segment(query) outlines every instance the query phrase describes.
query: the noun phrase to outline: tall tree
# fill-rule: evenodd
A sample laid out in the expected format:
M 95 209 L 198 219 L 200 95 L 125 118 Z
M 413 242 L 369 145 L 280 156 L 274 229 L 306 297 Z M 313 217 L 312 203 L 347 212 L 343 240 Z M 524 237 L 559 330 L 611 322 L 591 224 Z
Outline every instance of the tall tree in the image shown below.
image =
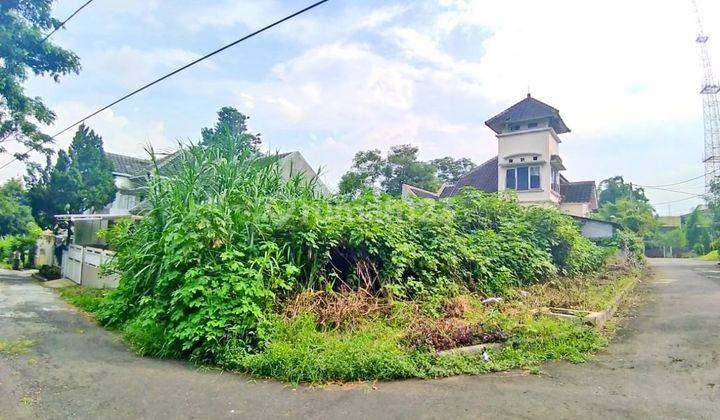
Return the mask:
M 432 160 L 430 162 L 437 170 L 437 175 L 440 180 L 449 184 L 454 184 L 463 176 L 472 170 L 476 166 L 472 160 L 465 158 L 455 159 L 449 156 Z
M 218 120 L 213 128 L 202 128 L 201 133 L 202 139 L 201 146 L 211 146 L 221 142 L 221 136 L 230 136 L 237 139 L 242 142 L 246 143 L 249 148 L 257 153 L 261 141 L 260 134 L 253 134 L 248 132 L 246 123 L 249 117 L 243 114 L 233 107 L 223 107 L 217 112 Z
M 649 203 L 633 198 L 621 198 L 613 202 L 607 201 L 598 209 L 596 214 L 599 219 L 614 222 L 619 224 L 624 228 L 632 231 L 644 238 L 648 237 L 657 224 L 653 207 Z
M 686 217 L 684 224 L 684 229 L 687 246 L 700 254 L 703 254 L 709 251 L 711 239 L 711 228 L 710 223 L 706 218 L 699 205 Z
M 79 192 L 82 187 L 81 176 L 73 165 L 69 156 L 65 151 L 59 150 L 55 165 L 53 165 L 48 157 L 47 167 L 41 168 L 35 165 L 29 167 L 26 179 L 28 187 L 28 196 L 33 215 L 37 223 L 43 228 L 51 228 L 55 226 L 54 214 L 75 213 L 80 208 L 81 202 Z
M 354 157 L 352 169 L 342 176 L 339 186 L 340 194 L 356 194 L 365 189 L 379 190 L 392 195 L 401 195 L 402 184 L 409 184 L 421 188 L 434 191 L 441 185 L 436 175 L 437 169 L 431 164 L 417 160 L 418 148 L 410 145 L 393 146 L 387 154 L 387 158 L 383 158 L 379 150 L 359 151 Z
M 621 199 L 631 199 L 640 201 L 646 203 L 650 202 L 645 195 L 643 188 L 633 186 L 631 183 L 626 183 L 622 176 L 615 176 L 601 181 L 599 187 L 600 192 L 598 197 L 599 205 L 606 203 L 614 203 Z
M 47 154 L 52 152 L 48 146 L 52 141 L 51 137 L 41 131 L 38 124 L 51 124 L 57 116 L 44 105 L 40 98 L 26 96 L 22 85 L 27 79 L 30 73 L 41 76 L 50 76 L 57 82 L 62 75 L 79 72 L 80 68 L 79 58 L 73 53 L 59 47 L 44 39 L 45 34 L 60 23 L 50 16 L 50 12 L 52 0 L 1 0 L 0 5 L 0 154 L 8 153 L 7 145 L 11 142 L 16 142 L 22 145 L 24 150 L 14 152 L 14 157 L 22 161 L 29 157 L 29 151 L 37 151 Z
M 26 235 L 35 227 L 30 207 L 23 204 L 24 191 L 19 180 L 11 179 L 4 184 L 0 189 L 0 238 L 9 235 L 15 235 L 19 236 Z
M 77 131 L 69 148 L 70 159 L 80 178 L 81 187 L 78 192 L 79 203 L 75 210 L 82 211 L 92 209 L 99 209 L 111 202 L 117 191 L 112 174 L 113 169 L 112 163 L 104 152 L 102 138 L 82 123 Z
M 44 168 L 36 164 L 29 167 L 26 182 L 29 188 L 28 195 L 33 214 L 38 224 L 45 229 L 55 227 L 54 215 L 66 213 L 79 213 L 93 209 L 99 210 L 112 201 L 116 192 L 112 170 L 112 165 L 103 150 L 102 138 L 82 124 L 74 136 L 68 153 L 60 149 L 54 166 L 49 158 L 47 164 Z

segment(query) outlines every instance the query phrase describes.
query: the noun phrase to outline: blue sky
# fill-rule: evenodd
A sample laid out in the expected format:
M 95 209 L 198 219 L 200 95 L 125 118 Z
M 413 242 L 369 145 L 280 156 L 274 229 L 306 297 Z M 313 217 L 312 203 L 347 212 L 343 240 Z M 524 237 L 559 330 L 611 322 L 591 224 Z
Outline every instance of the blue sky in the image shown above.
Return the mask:
M 497 141 L 483 121 L 525 96 L 528 87 L 534 96 L 558 108 L 573 132 L 564 136 L 561 151 L 570 180 L 600 179 L 619 174 L 638 184 L 659 185 L 701 175 L 702 127 L 699 59 L 694 39 L 697 29 L 689 2 L 648 0 L 588 2 L 565 0 L 458 1 L 448 0 L 385 1 L 333 0 L 313 11 L 212 58 L 87 121 L 104 138 L 107 151 L 142 156 L 148 143 L 161 150 L 169 150 L 179 141 L 196 140 L 201 127 L 212 125 L 218 108 L 230 104 L 250 116 L 250 129 L 261 133 L 266 147 L 272 150 L 300 150 L 313 166 L 323 166 L 325 181 L 332 189 L 349 166 L 355 151 L 409 143 L 419 146 L 423 160 L 444 156 L 468 157 L 479 163 L 495 155 Z M 27 83 L 28 93 L 41 96 L 59 115 L 51 133 L 162 74 L 304 6 L 311 1 L 283 1 L 95 0 L 52 39 L 81 56 L 82 73 L 63 78 L 60 83 L 34 78 Z M 720 5 L 710 0 L 699 0 L 714 57 L 720 57 L 720 34 L 714 31 L 720 21 Z M 54 15 L 64 19 L 85 0 L 57 1 Z M 657 207 L 660 214 L 683 212 L 700 201 L 690 200 Z M 648 189 L 648 196 L 657 203 L 686 198 L 683 194 Z M 17 162 L 0 172 L 2 179 L 25 173 L 23 165 Z M 675 188 L 694 193 L 702 193 L 702 179 Z M 73 133 L 58 138 L 57 147 L 66 147 Z

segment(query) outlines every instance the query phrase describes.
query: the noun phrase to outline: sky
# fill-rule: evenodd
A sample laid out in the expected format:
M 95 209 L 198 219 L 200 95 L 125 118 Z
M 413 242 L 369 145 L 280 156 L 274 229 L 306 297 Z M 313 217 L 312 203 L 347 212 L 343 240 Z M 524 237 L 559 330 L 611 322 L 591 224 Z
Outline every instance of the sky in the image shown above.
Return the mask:
M 532 96 L 557 108 L 572 132 L 562 136 L 561 152 L 569 180 L 601 180 L 618 174 L 638 185 L 664 185 L 702 175 L 703 134 L 699 52 L 695 42 L 697 23 L 689 0 L 605 0 L 601 2 L 569 0 L 405 0 L 331 0 L 324 5 L 199 64 L 86 121 L 103 138 L 106 151 L 142 157 L 148 144 L 161 151 L 170 151 L 180 142 L 197 141 L 201 128 L 214 125 L 218 108 L 230 105 L 250 116 L 249 129 L 260 133 L 267 151 L 301 151 L 312 166 L 321 168 L 325 183 L 333 190 L 357 151 L 377 148 L 385 151 L 397 144 L 416 144 L 424 161 L 445 156 L 468 157 L 478 164 L 496 155 L 497 140 L 483 122 L 532 92 Z M 311 0 L 223 0 L 211 1 L 171 0 L 95 0 L 52 37 L 52 41 L 80 55 L 82 72 L 64 77 L 57 83 L 47 78 L 32 77 L 26 84 L 27 94 L 41 97 L 59 116 L 48 132 L 53 133 L 145 83 L 309 4 Z M 645 190 L 660 215 L 684 213 L 702 201 L 687 194 L 649 189 Z M 698 0 L 712 57 L 720 57 L 720 1 Z M 62 0 L 54 4 L 54 16 L 63 20 L 86 0 Z M 0 180 L 25 174 L 24 164 L 17 162 L 0 171 Z M 672 187 L 689 193 L 703 193 L 703 179 Z M 58 137 L 55 148 L 68 148 L 73 130 Z M 720 61 L 712 61 L 720 73 Z

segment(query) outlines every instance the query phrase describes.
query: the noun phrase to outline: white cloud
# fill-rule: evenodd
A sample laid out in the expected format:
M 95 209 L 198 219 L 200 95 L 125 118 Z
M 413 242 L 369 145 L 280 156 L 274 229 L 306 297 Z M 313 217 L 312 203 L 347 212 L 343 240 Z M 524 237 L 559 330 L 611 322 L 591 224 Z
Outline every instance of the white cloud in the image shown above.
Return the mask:
M 88 61 L 94 66 L 90 70 L 112 75 L 114 80 L 118 80 L 128 87 L 136 87 L 166 73 L 201 57 L 201 55 L 187 50 L 174 48 L 168 49 L 140 49 L 127 46 L 102 51 Z M 216 68 L 211 60 L 204 60 L 197 65 L 211 70 Z

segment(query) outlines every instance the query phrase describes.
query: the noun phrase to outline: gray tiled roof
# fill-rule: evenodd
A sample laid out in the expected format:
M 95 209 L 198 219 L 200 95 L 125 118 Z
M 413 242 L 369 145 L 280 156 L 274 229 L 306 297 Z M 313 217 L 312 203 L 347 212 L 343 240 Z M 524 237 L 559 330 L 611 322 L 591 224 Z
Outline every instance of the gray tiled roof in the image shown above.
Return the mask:
M 581 181 L 579 182 L 569 182 L 560 184 L 560 193 L 562 197 L 562 202 L 573 203 L 587 203 L 592 201 L 593 196 L 595 193 L 596 185 L 594 181 Z
M 106 155 L 112 163 L 113 167 L 113 172 L 131 175 L 135 175 L 143 173 L 147 170 L 150 164 L 150 161 L 143 159 L 122 155 L 106 152 Z
M 498 134 L 502 133 L 506 124 L 516 122 L 526 121 L 544 118 L 550 118 L 550 124 L 558 134 L 566 133 L 570 131 L 561 118 L 558 110 L 538 100 L 533 98 L 529 94 L 526 98 L 508 108 L 485 122 L 486 125 Z
M 407 186 L 407 187 L 414 196 L 422 198 L 431 198 L 435 199 L 439 198 L 438 194 L 416 187 L 408 185 Z
M 482 191 L 489 192 L 498 192 L 498 157 L 496 156 L 478 166 L 462 177 L 458 181 L 453 187 L 445 188 L 441 191 L 441 198 L 456 195 L 463 187 L 470 186 L 474 187 Z

